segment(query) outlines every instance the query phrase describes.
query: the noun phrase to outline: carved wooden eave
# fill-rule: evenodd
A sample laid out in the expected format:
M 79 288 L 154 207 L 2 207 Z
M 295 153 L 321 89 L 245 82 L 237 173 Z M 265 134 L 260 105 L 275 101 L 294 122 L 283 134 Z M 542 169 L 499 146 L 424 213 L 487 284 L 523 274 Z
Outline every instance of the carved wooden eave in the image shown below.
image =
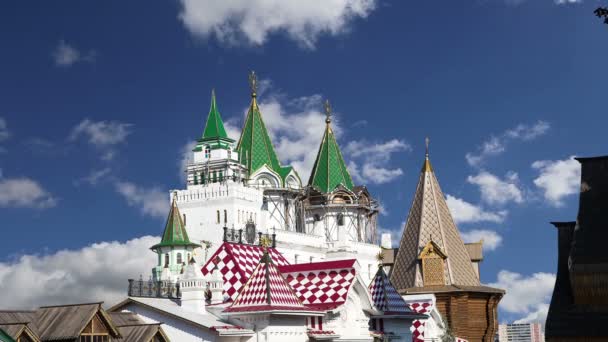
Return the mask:
M 424 258 L 441 257 L 443 260 L 447 259 L 447 256 L 436 243 L 431 240 L 425 246 L 422 250 L 418 257 L 419 260 L 422 260 Z

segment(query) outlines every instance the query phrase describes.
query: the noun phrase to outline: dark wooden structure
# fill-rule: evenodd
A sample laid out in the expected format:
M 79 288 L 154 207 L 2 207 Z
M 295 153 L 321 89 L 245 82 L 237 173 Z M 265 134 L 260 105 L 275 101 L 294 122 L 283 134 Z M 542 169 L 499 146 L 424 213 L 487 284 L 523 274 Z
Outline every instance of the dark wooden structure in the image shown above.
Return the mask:
M 608 341 L 608 330 L 604 327 L 608 320 L 608 250 L 604 247 L 608 237 L 608 156 L 589 158 L 577 158 L 582 167 L 578 217 L 576 222 L 552 222 L 558 231 L 558 260 L 556 281 L 546 323 L 545 334 L 547 342 L 584 341 Z
M 493 341 L 498 328 L 497 307 L 505 291 L 480 284 L 478 263 L 483 259 L 481 242 L 465 245 L 454 222 L 428 157 L 427 153 L 401 241 L 391 271 L 391 281 L 401 294 L 426 294 L 431 293 L 435 295 L 437 308 L 454 335 L 471 341 Z

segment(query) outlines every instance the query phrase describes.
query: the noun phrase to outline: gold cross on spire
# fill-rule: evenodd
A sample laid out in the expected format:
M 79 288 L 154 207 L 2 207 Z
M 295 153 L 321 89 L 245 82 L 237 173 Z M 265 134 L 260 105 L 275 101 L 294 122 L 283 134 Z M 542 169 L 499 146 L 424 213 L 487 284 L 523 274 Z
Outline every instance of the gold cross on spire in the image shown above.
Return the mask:
M 257 91 L 257 77 L 255 73 L 255 71 L 251 71 L 249 75 L 249 82 L 253 98 L 254 96 L 255 98 Z
M 325 103 L 324 104 L 324 108 L 326 116 L 326 122 L 328 125 L 331 121 L 331 106 L 329 100 L 326 99 Z

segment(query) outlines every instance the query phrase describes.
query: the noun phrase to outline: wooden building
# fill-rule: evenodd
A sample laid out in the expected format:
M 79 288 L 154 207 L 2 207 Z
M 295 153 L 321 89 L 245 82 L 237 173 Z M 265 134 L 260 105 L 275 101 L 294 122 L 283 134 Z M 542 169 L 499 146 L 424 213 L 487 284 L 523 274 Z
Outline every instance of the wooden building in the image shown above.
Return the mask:
M 608 238 L 608 162 L 608 156 L 589 158 L 577 158 L 582 167 L 578 217 L 576 222 L 552 222 L 558 231 L 558 260 L 556 281 L 548 313 L 545 330 L 545 337 L 547 342 L 586 341 L 608 341 L 608 331 L 604 326 L 608 320 L 608 252 L 605 248 L 605 243 Z
M 497 312 L 498 303 L 504 294 L 504 290 L 488 287 L 480 283 L 478 264 L 482 259 L 481 243 L 465 245 L 455 224 L 430 162 L 427 152 L 412 204 L 391 272 L 391 281 L 402 295 L 423 294 L 434 294 L 436 298 L 436 306 L 454 335 L 469 341 L 493 341 L 498 327 Z
M 132 342 L 169 342 L 159 324 L 147 324 L 133 314 L 112 314 L 112 318 L 102 307 L 102 303 L 79 304 L 43 307 L 32 311 L 0 311 L 0 330 L 17 342 L 40 342 L 51 341 L 74 342 L 107 342 L 111 341 Z

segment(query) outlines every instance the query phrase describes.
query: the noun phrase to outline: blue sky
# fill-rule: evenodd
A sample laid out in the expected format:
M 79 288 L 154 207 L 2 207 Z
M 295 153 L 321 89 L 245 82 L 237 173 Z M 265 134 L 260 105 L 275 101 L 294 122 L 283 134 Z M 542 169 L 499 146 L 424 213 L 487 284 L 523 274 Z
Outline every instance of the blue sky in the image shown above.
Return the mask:
M 249 97 L 247 71 L 254 69 L 262 81 L 261 107 L 283 163 L 294 163 L 305 180 L 323 130 L 321 99 L 329 98 L 335 111 L 340 142 L 357 183 L 365 183 L 385 208 L 379 225 L 397 236 L 409 209 L 424 154 L 424 137 L 431 137 L 431 160 L 461 230 L 469 238 L 486 237 L 486 251 L 481 280 L 511 290 L 501 306 L 501 321 L 542 317 L 551 292 L 556 264 L 556 233 L 548 221 L 576 219 L 578 167 L 569 157 L 606 154 L 605 78 L 602 67 L 608 55 L 608 27 L 592 15 L 598 1 L 576 1 L 561 5 L 551 0 L 506 1 L 494 0 L 427 1 L 335 0 L 330 7 L 323 1 L 266 5 L 257 1 L 236 1 L 230 5 L 185 1 L 56 3 L 23 1 L 0 4 L 0 95 L 0 213 L 3 224 L 3 248 L 0 254 L 0 277 L 7 289 L 23 287 L 24 279 L 37 279 L 27 295 L 5 301 L 16 308 L 53 300 L 43 286 L 57 279 L 73 284 L 99 281 L 100 274 L 146 273 L 155 261 L 145 245 L 162 231 L 168 190 L 183 187 L 179 166 L 190 143 L 202 133 L 212 87 L 216 89 L 219 108 L 231 132 L 238 132 Z M 123 278 L 103 283 L 95 294 L 113 299 L 122 293 Z M 132 260 L 128 269 L 119 269 L 115 257 L 119 255 Z M 84 274 L 82 267 L 94 269 L 95 276 Z M 89 293 L 68 298 L 85 298 Z

